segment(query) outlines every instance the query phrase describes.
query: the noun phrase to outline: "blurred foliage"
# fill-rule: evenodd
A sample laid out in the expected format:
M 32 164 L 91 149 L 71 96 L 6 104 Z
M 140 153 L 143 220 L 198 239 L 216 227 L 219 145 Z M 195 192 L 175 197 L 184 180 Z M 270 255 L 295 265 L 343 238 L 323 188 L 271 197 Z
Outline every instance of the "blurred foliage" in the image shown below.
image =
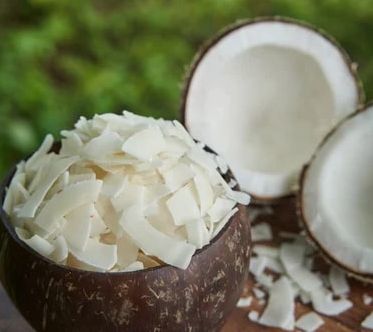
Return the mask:
M 284 15 L 308 21 L 334 35 L 360 65 L 360 72 L 369 98 L 373 97 L 373 47 L 371 40 L 373 29 L 373 0 L 198 0 L 181 1 L 151 0 L 133 1 L 111 0 L 0 0 L 0 175 L 4 173 L 11 163 L 29 153 L 36 147 L 47 132 L 51 132 L 57 137 L 61 128 L 70 128 L 80 115 L 91 116 L 96 113 L 117 112 L 123 109 L 134 110 L 139 113 L 170 118 L 179 116 L 180 86 L 185 69 L 202 43 L 222 28 L 238 19 L 269 15 Z

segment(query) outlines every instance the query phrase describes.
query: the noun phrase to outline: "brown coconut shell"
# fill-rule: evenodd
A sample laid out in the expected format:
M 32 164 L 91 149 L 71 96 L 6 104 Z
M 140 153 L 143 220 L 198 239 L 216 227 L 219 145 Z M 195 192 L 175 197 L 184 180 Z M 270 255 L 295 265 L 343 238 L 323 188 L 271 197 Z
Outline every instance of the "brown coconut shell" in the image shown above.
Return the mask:
M 309 227 L 307 218 L 304 212 L 304 200 L 305 182 L 308 172 L 320 150 L 340 127 L 346 122 L 362 112 L 366 111 L 373 106 L 373 100 L 366 105 L 356 111 L 345 118 L 330 131 L 319 145 L 308 163 L 303 167 L 299 181 L 299 190 L 296 196 L 296 210 L 300 227 L 305 231 L 307 239 L 312 246 L 318 249 L 322 256 L 327 262 L 340 268 L 346 272 L 350 276 L 364 282 L 373 283 L 373 273 L 363 273 L 353 269 L 337 259 L 331 255 L 328 251 L 318 240 L 312 232 Z
M 224 28 L 210 39 L 205 42 L 196 54 L 192 62 L 188 67 L 185 74 L 182 85 L 180 110 L 182 123 L 188 130 L 188 126 L 186 122 L 186 106 L 190 87 L 193 76 L 200 63 L 208 51 L 212 48 L 221 40 L 231 32 L 242 27 L 262 22 L 279 22 L 298 25 L 309 29 L 317 33 L 336 47 L 342 55 L 347 67 L 348 67 L 351 75 L 354 79 L 358 97 L 358 105 L 357 109 L 360 110 L 363 108 L 365 100 L 365 94 L 362 82 L 358 75 L 357 69 L 358 69 L 357 63 L 353 62 L 348 54 L 335 38 L 331 36 L 323 30 L 316 27 L 306 22 L 287 17 L 277 16 L 267 16 L 250 19 L 246 19 L 240 20 Z M 283 198 L 295 196 L 296 192 L 278 197 L 274 197 L 260 196 L 250 193 L 250 195 L 253 199 L 252 201 L 257 204 L 274 204 Z
M 132 272 L 106 273 L 85 271 L 57 264 L 37 253 L 18 238 L 7 214 L 0 207 L 0 280 L 11 299 L 24 317 L 36 331 L 82 331 L 132 331 L 219 331 L 238 300 L 247 278 L 251 243 L 249 222 L 246 207 L 238 204 L 239 212 L 234 215 L 219 234 L 206 246 L 195 253 L 188 268 L 183 270 L 167 265 Z M 14 167 L 0 187 L 0 203 L 4 200 L 6 189 L 15 171 Z M 231 178 L 232 174 L 228 173 L 227 177 Z

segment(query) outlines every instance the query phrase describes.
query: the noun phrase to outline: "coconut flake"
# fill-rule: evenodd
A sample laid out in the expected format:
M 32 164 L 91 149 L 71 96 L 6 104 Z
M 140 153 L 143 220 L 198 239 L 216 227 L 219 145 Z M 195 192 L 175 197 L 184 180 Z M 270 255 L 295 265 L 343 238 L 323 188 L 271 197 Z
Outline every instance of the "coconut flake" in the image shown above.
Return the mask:
M 164 179 L 166 185 L 171 191 L 175 191 L 185 185 L 194 177 L 194 173 L 190 167 L 183 163 L 178 163 L 170 169 L 167 170 L 162 172 L 161 173 Z
M 273 285 L 273 281 L 274 279 L 272 275 L 266 274 L 265 275 L 264 273 L 257 276 L 256 275 L 256 280 L 260 286 L 262 286 L 267 290 L 271 289 Z
M 271 228 L 269 224 L 264 222 L 252 226 L 251 231 L 252 237 L 252 241 L 256 242 L 259 241 L 267 241 L 272 240 L 273 237 Z
M 66 215 L 65 218 L 67 222 L 63 230 L 63 234 L 68 244 L 78 250 L 84 251 L 88 241 L 91 231 L 91 216 L 93 208 L 92 203 L 87 205 L 83 205 L 75 209 Z
M 138 246 L 140 248 L 148 254 L 154 255 L 163 261 L 174 266 L 184 269 L 188 267 L 192 256 L 196 250 L 195 246 L 192 245 L 183 241 L 178 241 L 168 236 L 157 230 L 147 222 L 138 206 L 133 206 L 124 213 L 123 214 L 120 220 L 120 224 L 123 228 L 131 237 Z
M 84 251 L 79 251 L 72 247 L 70 249 L 71 253 L 80 261 L 83 263 L 98 269 L 101 270 L 108 270 L 112 268 L 116 264 L 117 260 L 117 245 L 109 245 L 101 243 L 96 239 L 89 239 L 87 243 L 86 247 Z
M 120 194 L 115 197 L 111 197 L 111 202 L 116 211 L 120 212 L 128 208 L 134 204 L 140 204 L 144 201 L 145 191 L 145 186 L 132 183 L 130 183 L 127 179 Z
M 183 225 L 189 222 L 201 218 L 200 210 L 196 201 L 193 185 L 189 184 L 176 191 L 166 203 L 169 210 L 173 218 L 175 225 Z
M 373 312 L 371 313 L 362 321 L 361 326 L 368 329 L 373 329 Z
M 256 322 L 259 320 L 259 313 L 257 311 L 253 310 L 249 312 L 248 317 L 251 320 L 249 321 Z
M 258 256 L 260 257 L 255 257 L 251 258 L 249 266 L 249 270 L 254 276 L 258 276 L 262 274 L 264 272 L 266 265 L 266 257 L 264 256 Z
M 236 204 L 236 202 L 232 200 L 218 197 L 212 206 L 207 212 L 213 222 L 217 222 L 219 221 L 231 211 Z
M 213 236 L 211 237 L 215 237 L 217 234 L 221 233 L 220 232 L 232 217 L 238 212 L 238 208 L 237 207 L 227 213 L 227 215 L 223 217 L 223 219 L 219 222 L 214 224 L 217 225 L 214 231 L 213 232 Z
M 195 174 L 194 181 L 195 187 L 198 195 L 201 214 L 203 217 L 209 209 L 210 209 L 214 202 L 214 193 L 211 185 L 205 173 L 199 168 L 193 165 L 192 164 L 192 168 L 196 175 Z
M 48 231 L 52 229 L 57 221 L 65 215 L 82 205 L 94 202 L 97 198 L 103 182 L 99 180 L 93 181 L 85 181 L 67 186 L 63 191 L 55 195 L 51 200 L 47 202 L 38 215 L 35 220 L 35 224 Z
M 317 289 L 323 285 L 322 281 L 318 275 L 314 273 L 311 272 L 302 266 L 297 266 L 287 271 L 292 280 L 293 280 L 298 284 L 300 288 L 306 292 L 312 292 L 312 291 Z
M 350 288 L 347 281 L 345 273 L 338 268 L 334 266 L 331 266 L 330 269 L 329 274 L 329 278 L 330 284 L 334 294 L 337 295 L 342 295 L 348 293 L 350 290 Z
M 278 248 L 270 246 L 262 245 L 255 245 L 253 248 L 253 252 L 259 256 L 265 256 L 274 258 L 278 258 L 280 254 L 280 252 Z
M 246 297 L 243 297 L 239 299 L 236 305 L 237 308 L 241 308 L 248 307 L 251 305 L 252 301 L 252 297 L 250 296 Z
M 71 157 L 69 158 L 62 158 L 55 162 L 51 165 L 47 174 L 41 184 L 38 185 L 38 189 L 32 193 L 30 197 L 17 214 L 18 217 L 22 218 L 30 218 L 34 217 L 37 209 L 44 198 L 48 191 L 59 176 L 69 167 L 80 158 L 76 157 Z
M 16 232 L 19 238 L 34 250 L 40 254 L 40 255 L 48 257 L 55 249 L 55 247 L 48 241 L 36 234 L 34 235 L 30 238 L 28 238 L 28 234 L 24 229 L 16 228 Z
M 320 288 L 315 290 L 310 293 L 313 306 L 315 310 L 322 314 L 329 316 L 336 316 L 352 307 L 352 302 L 346 299 L 333 300 L 331 292 L 323 288 Z
M 295 326 L 300 329 L 306 332 L 311 332 L 315 331 L 324 324 L 324 322 L 322 318 L 317 314 L 313 312 L 309 312 L 309 313 L 303 315 L 296 321 Z
M 40 168 L 40 162 L 43 158 L 50 150 L 52 147 L 54 140 L 52 135 L 48 134 L 45 138 L 38 150 L 28 159 L 25 165 L 25 168 L 27 171 L 32 170 L 36 170 L 39 166 Z
M 63 236 L 58 236 L 54 241 L 53 239 L 52 244 L 55 248 L 56 249 L 52 252 L 51 257 L 52 260 L 59 263 L 63 262 L 67 259 L 68 255 L 68 246 L 66 241 L 64 237 Z
M 205 223 L 203 219 L 197 219 L 189 222 L 185 225 L 188 237 L 188 242 L 196 246 L 197 250 L 201 248 L 208 243 L 209 239 L 209 236 L 207 228 Z
M 294 330 L 294 305 L 293 294 L 290 282 L 286 277 L 282 277 L 274 283 L 270 291 L 270 294 L 268 304 L 265 310 L 259 320 L 259 323 L 266 326 L 277 327 L 282 328 L 288 330 Z
M 302 266 L 304 259 L 305 251 L 306 247 L 303 245 L 296 243 L 282 243 L 280 249 L 280 259 L 285 268 L 288 272 L 294 268 Z
M 117 262 L 119 266 L 124 266 L 122 267 L 128 266 L 136 261 L 138 254 L 139 249 L 134 243 L 130 237 L 126 234 L 123 234 L 117 241 Z
M 122 147 L 123 151 L 141 160 L 150 160 L 157 154 L 164 150 L 166 146 L 162 133 L 158 127 L 153 127 L 151 128 L 145 129 L 134 134 L 126 140 Z
M 363 302 L 365 305 L 369 305 L 372 304 L 373 300 L 373 298 L 367 294 L 363 294 Z
M 144 264 L 142 262 L 136 261 L 130 264 L 125 268 L 121 270 L 119 271 L 121 272 L 132 272 L 145 269 L 144 268 Z
M 254 288 L 252 290 L 257 300 L 258 299 L 263 299 L 265 297 L 266 293 L 262 290 L 256 287 L 252 287 Z
M 121 173 L 114 174 L 110 173 L 108 173 L 103 179 L 103 184 L 101 192 L 102 194 L 113 198 L 117 197 L 119 193 L 121 193 L 124 188 L 126 180 L 126 177 Z

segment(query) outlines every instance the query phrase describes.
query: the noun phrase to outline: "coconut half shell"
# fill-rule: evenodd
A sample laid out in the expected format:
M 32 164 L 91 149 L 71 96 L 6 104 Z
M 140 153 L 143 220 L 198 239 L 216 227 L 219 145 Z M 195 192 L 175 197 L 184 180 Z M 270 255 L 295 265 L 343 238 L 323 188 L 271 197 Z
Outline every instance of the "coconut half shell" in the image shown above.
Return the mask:
M 364 99 L 361 85 L 356 73 L 356 66 L 351 61 L 346 53 L 331 37 L 313 27 L 295 20 L 274 17 L 239 22 L 226 28 L 203 47 L 192 64 L 185 80 L 181 108 L 184 123 L 194 138 L 204 142 L 224 157 L 232 169 L 242 189 L 248 192 L 257 198 L 272 199 L 292 193 L 296 185 L 300 171 L 324 136 L 339 121 L 356 110 Z
M 317 150 L 310 162 L 304 169 L 300 181 L 300 191 L 298 199 L 300 221 L 306 230 L 309 237 L 321 250 L 328 259 L 358 278 L 373 282 L 373 159 L 373 104 L 363 110 L 348 117 L 329 134 Z
M 251 244 L 250 235 L 250 226 L 245 205 L 237 204 L 238 211 L 226 224 L 219 234 L 207 245 L 194 254 L 190 264 L 186 270 L 167 265 L 130 272 L 92 272 L 57 264 L 35 251 L 18 237 L 7 213 L 0 206 L 0 280 L 10 297 L 21 313 L 36 331 L 181 331 L 219 331 L 228 315 L 235 307 L 247 278 Z M 0 187 L 0 203 L 4 201 L 6 189 L 15 172 L 13 168 Z M 225 176 L 228 181 L 233 178 L 230 170 Z

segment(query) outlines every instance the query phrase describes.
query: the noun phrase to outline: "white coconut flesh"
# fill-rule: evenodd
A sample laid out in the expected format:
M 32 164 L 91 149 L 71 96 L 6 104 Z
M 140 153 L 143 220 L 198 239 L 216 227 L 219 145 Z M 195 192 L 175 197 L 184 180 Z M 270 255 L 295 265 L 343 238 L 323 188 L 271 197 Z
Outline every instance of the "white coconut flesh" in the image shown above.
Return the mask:
M 190 79 L 185 99 L 185 118 L 186 126 L 194 137 L 204 142 L 224 157 L 236 175 L 241 188 L 257 196 L 266 198 L 281 196 L 290 192 L 294 186 L 301 167 L 309 158 L 326 133 L 341 119 L 355 110 L 359 102 L 359 93 L 355 78 L 344 55 L 339 48 L 324 36 L 309 28 L 295 23 L 276 21 L 262 21 L 237 27 L 222 37 L 203 54 Z
M 312 237 L 328 256 L 350 271 L 356 274 L 373 274 L 373 206 L 372 202 L 373 192 L 373 151 L 371 145 L 373 138 L 373 106 L 364 111 L 360 112 L 343 122 L 328 138 L 316 153 L 307 170 L 303 179 L 301 201 L 303 216 L 302 220 Z

